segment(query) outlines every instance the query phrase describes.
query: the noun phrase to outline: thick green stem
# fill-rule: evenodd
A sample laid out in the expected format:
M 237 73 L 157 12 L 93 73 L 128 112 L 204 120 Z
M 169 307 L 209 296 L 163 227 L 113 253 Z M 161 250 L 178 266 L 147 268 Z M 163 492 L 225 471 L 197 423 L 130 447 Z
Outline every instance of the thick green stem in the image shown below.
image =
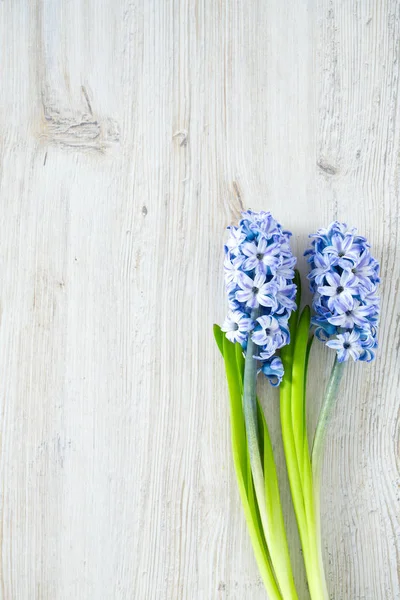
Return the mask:
M 344 362 L 340 363 L 336 357 L 326 391 L 319 417 L 314 439 L 312 453 L 312 466 L 313 478 L 314 500 L 316 519 L 315 525 L 319 559 L 321 569 L 324 570 L 323 563 L 322 549 L 321 528 L 320 502 L 322 465 L 327 431 L 337 397 L 344 370 Z
M 286 536 L 282 530 L 283 518 L 279 514 L 279 519 L 273 518 L 272 508 L 267 501 L 264 476 L 259 443 L 259 426 L 257 416 L 256 383 L 257 377 L 257 362 L 254 358 L 257 348 L 249 335 L 245 361 L 243 400 L 243 406 L 249 455 L 255 490 L 265 537 L 270 554 L 271 561 L 279 588 L 285 600 L 297 600 L 297 595 L 294 583 L 291 566 Z M 281 510 L 278 496 L 278 502 L 274 502 L 274 510 Z M 253 314 L 253 319 L 258 315 Z M 279 502 L 279 507 L 275 506 Z

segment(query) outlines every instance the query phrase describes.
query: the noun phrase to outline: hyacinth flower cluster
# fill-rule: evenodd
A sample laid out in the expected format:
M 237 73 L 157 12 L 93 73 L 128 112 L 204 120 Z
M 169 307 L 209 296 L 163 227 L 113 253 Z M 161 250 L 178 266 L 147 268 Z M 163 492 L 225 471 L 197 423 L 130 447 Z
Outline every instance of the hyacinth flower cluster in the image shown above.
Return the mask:
M 228 315 L 222 327 L 214 326 L 214 335 L 224 358 L 230 394 L 233 454 L 238 484 L 253 546 L 262 577 L 270 597 L 277 600 L 297 600 L 280 498 L 279 488 L 272 447 L 265 418 L 257 399 L 256 385 L 258 373 L 263 372 L 273 386 L 279 385 L 284 374 L 282 359 L 277 353 L 290 343 L 289 320 L 296 307 L 296 286 L 293 281 L 295 276 L 294 267 L 296 262 L 289 245 L 290 233 L 284 230 L 269 212 L 257 212 L 248 211 L 243 213 L 239 224 L 228 228 L 228 237 L 225 247 L 224 271 L 229 308 Z
M 335 221 L 325 229 L 320 229 L 309 237 L 313 238 L 311 249 L 306 251 L 311 269 L 308 277 L 313 295 L 313 307 L 316 314 L 312 317 L 312 324 L 316 327 L 315 336 L 337 352 L 322 405 L 314 437 L 312 452 L 312 464 L 314 495 L 317 519 L 317 540 L 321 545 L 320 520 L 320 494 L 323 456 L 327 431 L 337 397 L 345 366 L 349 360 L 370 362 L 374 359 L 377 346 L 378 321 L 380 308 L 380 302 L 377 292 L 379 281 L 379 265 L 370 252 L 370 246 L 365 237 L 358 235 L 356 228 L 349 228 L 346 224 Z
M 374 357 L 374 351 L 377 346 L 377 327 L 379 312 L 379 299 L 376 292 L 379 281 L 379 263 L 370 255 L 370 246 L 365 238 L 357 234 L 356 228 L 348 228 L 346 224 L 335 221 L 326 229 L 319 229 L 316 234 L 309 235 L 313 238 L 312 247 L 306 252 L 311 268 L 308 278 L 310 282 L 310 288 L 313 293 L 313 307 L 316 314 L 311 321 L 316 327 L 315 335 L 321 340 L 326 341 L 327 346 L 336 350 L 338 362 L 343 362 L 351 358 L 355 361 L 371 361 Z
M 274 386 L 279 385 L 283 376 L 283 364 L 275 352 L 290 342 L 288 323 L 291 312 L 297 307 L 295 302 L 296 288 L 293 282 L 296 260 L 291 251 L 289 244 L 290 233 L 282 230 L 281 226 L 268 211 L 257 213 L 249 211 L 243 213 L 238 226 L 228 227 L 229 235 L 225 247 L 225 259 L 224 264 L 225 280 L 229 306 L 229 312 L 222 328 L 230 342 L 239 342 L 246 351 L 249 336 L 257 347 L 257 358 L 260 362 L 262 371 Z

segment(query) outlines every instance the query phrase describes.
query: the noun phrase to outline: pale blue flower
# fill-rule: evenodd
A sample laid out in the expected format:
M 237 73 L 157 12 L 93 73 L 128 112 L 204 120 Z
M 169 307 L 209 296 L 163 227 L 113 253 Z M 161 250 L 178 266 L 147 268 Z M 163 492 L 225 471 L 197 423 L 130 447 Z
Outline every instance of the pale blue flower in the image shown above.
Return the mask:
M 231 252 L 233 256 L 237 256 L 240 252 L 240 248 L 242 243 L 246 237 L 245 233 L 238 227 L 232 226 L 228 228 L 230 231 L 230 235 L 226 244 L 227 249 Z
M 273 358 L 269 358 L 262 366 L 261 370 L 266 376 L 270 382 L 274 387 L 278 386 L 281 382 L 284 374 L 284 370 L 283 366 L 282 361 L 280 357 L 274 356 Z
M 328 310 L 328 314 L 324 316 L 313 316 L 311 320 L 312 325 L 316 325 L 315 333 L 316 337 L 321 341 L 325 342 L 333 335 L 338 332 L 338 327 L 332 324 L 328 320 L 329 316 L 326 316 L 332 314 Z
M 283 373 L 282 364 L 274 353 L 290 341 L 288 321 L 292 310 L 296 308 L 295 297 L 297 288 L 293 283 L 296 260 L 292 253 L 289 242 L 291 232 L 284 231 L 278 222 L 272 217 L 271 213 L 262 211 L 258 213 L 249 210 L 243 213 L 238 226 L 228 227 L 229 236 L 225 246 L 225 281 L 230 311 L 223 328 L 229 340 L 239 342 L 245 350 L 249 336 L 254 336 L 253 341 L 258 339 L 260 354 L 256 359 L 262 362 L 268 361 L 268 365 L 265 369 L 266 375 L 275 386 L 280 383 Z M 267 320 L 271 325 L 268 336 Z M 258 317 L 254 324 L 252 318 Z
M 322 285 L 324 277 L 330 272 L 336 261 L 335 256 L 330 254 L 315 254 L 313 258 L 314 258 L 314 269 L 308 274 L 307 278 L 310 280 L 315 280 L 315 284 Z
M 265 315 L 256 319 L 258 325 L 252 335 L 252 340 L 258 345 L 263 347 L 263 351 L 271 356 L 275 351 L 288 343 L 290 339 L 288 324 L 287 319 L 280 319 L 269 315 Z
M 226 333 L 226 337 L 232 342 L 237 342 L 242 344 L 246 341 L 248 334 L 253 328 L 254 324 L 251 318 L 246 314 L 237 310 L 235 311 L 230 311 L 221 328 L 222 331 Z
M 353 261 L 345 261 L 344 268 L 350 270 L 355 277 L 359 284 L 359 285 L 368 287 L 371 281 L 379 282 L 378 271 L 379 273 L 379 265 L 377 261 L 371 257 L 369 250 L 365 249 L 362 253 L 357 256 Z
M 259 213 L 254 212 L 251 210 L 247 210 L 249 211 L 243 211 L 241 214 L 240 226 L 241 226 L 246 222 L 252 225 L 254 225 L 254 228 L 257 229 L 259 220 L 262 219 L 263 214 L 266 214 L 262 211 Z M 269 215 L 271 214 L 269 213 L 265 213 Z
M 253 309 L 258 307 L 260 304 L 265 307 L 269 307 L 276 311 L 278 306 L 276 298 L 277 286 L 273 281 L 266 282 L 266 275 L 260 274 L 256 274 L 252 280 L 246 273 L 241 273 L 238 284 L 241 289 L 236 292 L 235 296 L 238 301 L 246 304 L 246 306 Z
M 336 335 L 336 339 L 326 342 L 327 346 L 337 351 L 338 361 L 342 362 L 347 360 L 351 357 L 354 361 L 358 360 L 363 352 L 359 334 L 355 331 L 354 331 Z
M 259 218 L 258 227 L 260 234 L 268 240 L 272 238 L 275 234 L 281 235 L 282 232 L 278 223 L 272 216 L 270 212 L 261 211 L 259 214 L 260 220 Z
M 360 331 L 360 339 L 363 350 L 360 360 L 364 361 L 369 362 L 374 359 L 374 351 L 377 347 L 377 342 L 376 335 L 377 337 L 377 332 L 375 327 L 371 327 L 371 329 L 366 328 Z
M 281 251 L 280 253 L 283 259 L 292 259 L 294 258 L 292 252 L 289 241 L 291 234 L 288 232 L 284 232 L 282 233 L 281 244 Z M 274 238 L 276 236 L 273 236 L 273 240 Z M 296 261 L 297 263 L 297 258 Z
M 296 306 L 295 298 L 296 294 L 296 285 L 292 283 L 287 283 L 286 279 L 278 276 L 277 281 L 277 286 L 276 299 L 279 305 L 280 303 L 280 308 L 276 311 L 278 314 L 282 312 L 286 309 L 290 311 L 295 310 Z
M 257 243 L 253 242 L 247 242 L 243 244 L 242 249 L 243 254 L 247 257 L 243 263 L 243 269 L 246 271 L 255 270 L 256 274 L 266 274 L 269 272 L 274 272 L 274 269 L 279 266 L 280 243 L 273 243 L 269 245 L 267 239 L 261 237 Z
M 344 271 L 339 275 L 337 272 L 333 271 L 326 274 L 325 278 L 328 285 L 318 287 L 318 293 L 322 296 L 328 297 L 328 308 L 332 310 L 338 309 L 348 311 L 353 305 L 353 297 L 357 295 L 359 291 L 358 283 L 353 274 L 348 271 Z
M 364 303 L 373 305 L 379 307 L 380 298 L 377 295 L 377 285 L 370 280 L 366 280 L 360 288 L 360 298 Z
M 362 328 L 366 326 L 377 319 L 376 309 L 374 306 L 362 304 L 357 299 L 353 299 L 353 306 L 346 310 L 338 306 L 336 308 L 336 313 L 328 318 L 329 323 L 347 329 L 352 329 L 356 327 Z
M 294 269 L 295 264 L 296 266 L 297 259 L 292 256 L 285 258 L 281 256 L 280 261 L 278 267 L 274 267 L 274 274 L 276 277 L 283 278 L 289 280 L 293 280 L 295 274 Z
M 324 248 L 323 253 L 329 255 L 335 259 L 335 263 L 344 269 L 346 266 L 346 261 L 351 261 L 355 262 L 359 256 L 361 248 L 359 245 L 354 243 L 354 236 L 350 234 L 342 235 L 337 233 L 337 234 L 332 235 L 331 244 Z
M 241 272 L 242 272 L 243 256 L 239 255 L 231 259 L 229 255 L 226 255 L 224 262 L 225 280 L 228 292 L 236 288 L 238 283 Z
M 245 308 L 237 299 L 236 301 L 235 294 L 237 289 L 236 286 L 233 290 L 231 289 L 228 293 L 228 303 L 229 309 L 230 311 L 234 311 L 238 310 L 241 312 L 248 312 L 243 309 Z M 228 292 L 228 287 L 227 290 Z
M 308 276 L 311 290 L 314 294 L 313 305 L 316 314 L 312 318 L 312 324 L 316 326 L 316 336 L 338 352 L 338 360 L 343 361 L 351 357 L 355 360 L 366 361 L 372 360 L 377 346 L 377 326 L 379 314 L 379 298 L 376 293 L 379 280 L 379 263 L 371 256 L 366 238 L 357 234 L 357 230 L 339 222 L 334 222 L 326 229 L 321 229 L 312 235 L 312 248 L 305 253 L 310 264 L 311 270 Z M 334 335 L 336 339 L 329 339 Z
M 359 331 L 360 335 L 360 340 L 362 344 L 363 348 L 367 348 L 371 349 L 376 348 L 377 344 L 376 339 L 377 330 L 375 326 L 372 325 L 368 327 L 365 327 Z

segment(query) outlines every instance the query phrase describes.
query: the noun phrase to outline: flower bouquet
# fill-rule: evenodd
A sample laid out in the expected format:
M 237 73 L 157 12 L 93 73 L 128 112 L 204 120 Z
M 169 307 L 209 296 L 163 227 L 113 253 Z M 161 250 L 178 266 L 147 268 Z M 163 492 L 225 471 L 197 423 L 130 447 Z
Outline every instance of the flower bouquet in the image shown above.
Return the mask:
M 238 487 L 257 563 L 270 600 L 295 600 L 299 597 L 295 587 L 280 497 L 277 472 L 267 423 L 257 396 L 257 379 L 260 374 L 266 376 L 272 386 L 280 386 L 280 417 L 282 438 L 291 494 L 299 532 L 311 600 L 325 600 L 329 598 L 324 572 L 321 548 L 320 517 L 320 480 L 325 438 L 344 368 L 349 359 L 371 362 L 377 344 L 377 327 L 379 308 L 377 290 L 379 265 L 371 255 L 366 239 L 344 224 L 336 222 L 312 235 L 312 247 L 305 252 L 310 266 L 308 277 L 313 296 L 312 309 L 306 305 L 300 313 L 301 289 L 299 273 L 295 270 L 296 260 L 290 248 L 290 234 L 267 212 L 256 213 L 249 210 L 243 213 L 238 226 L 231 226 L 225 248 L 224 270 L 229 309 L 228 315 L 222 327 L 214 325 L 214 337 L 224 360 L 229 392 L 232 448 Z M 306 386 L 310 349 L 315 337 L 337 352 L 311 447 L 306 424 Z

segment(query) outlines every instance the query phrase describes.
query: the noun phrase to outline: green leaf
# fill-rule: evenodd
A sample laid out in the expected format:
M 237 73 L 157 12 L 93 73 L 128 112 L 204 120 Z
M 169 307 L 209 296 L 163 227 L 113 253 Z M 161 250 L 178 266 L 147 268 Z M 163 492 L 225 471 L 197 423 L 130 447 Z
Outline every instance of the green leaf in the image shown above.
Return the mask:
M 243 349 L 239 343 L 235 343 L 236 359 L 236 363 L 239 375 L 240 375 L 243 384 L 244 375 L 244 371 L 245 361 L 243 353 Z
M 250 460 L 247 446 L 242 401 L 244 361 L 241 345 L 229 342 L 218 325 L 214 325 L 214 337 L 224 359 L 230 399 L 231 437 L 233 459 L 239 491 L 250 536 L 257 564 L 268 594 L 272 600 L 283 600 L 277 585 L 270 561 L 270 557 L 263 533 L 250 467 Z
M 306 385 L 307 367 L 311 348 L 312 336 L 310 339 L 310 307 L 306 306 L 303 311 L 299 321 L 295 347 L 293 363 L 292 386 L 292 420 L 296 452 L 302 485 L 305 510 L 309 533 L 310 535 L 313 530 L 315 517 L 314 514 L 314 505 L 311 462 L 307 433 L 306 412 Z M 310 539 L 310 546 L 315 541 Z
M 213 331 L 215 340 L 218 347 L 223 357 L 223 341 L 224 335 L 219 325 L 215 324 L 213 326 Z
M 304 472 L 304 466 L 303 462 L 304 452 L 304 440 L 306 435 L 305 402 L 305 372 L 310 326 L 310 307 L 306 306 L 303 310 L 298 323 L 293 357 L 292 378 L 291 412 L 292 414 L 292 426 L 300 476 L 303 484 Z
M 242 379 L 238 370 L 237 366 L 235 345 L 224 336 L 223 339 L 223 352 L 230 399 L 231 436 L 232 440 L 232 446 L 234 457 L 237 460 L 243 475 L 243 480 L 247 482 L 247 449 L 244 418 L 242 404 Z
M 303 482 L 305 504 L 314 504 L 311 458 L 310 454 L 307 430 L 306 407 L 306 394 L 307 378 L 309 357 L 314 337 L 312 334 L 308 340 L 305 358 L 304 375 L 304 391 L 303 414 L 304 429 L 303 456 L 303 471 L 304 475 Z
M 306 425 L 306 392 L 308 368 L 309 359 L 312 345 L 314 340 L 314 336 L 312 332 L 310 332 L 310 335 L 308 340 L 305 359 L 304 376 L 304 399 L 303 408 L 304 412 L 303 417 L 304 422 Z
M 294 354 L 298 331 L 300 324 L 298 320 L 299 308 L 301 300 L 301 285 L 298 270 L 295 273 L 295 282 L 297 286 L 297 294 L 296 299 L 297 309 L 292 314 L 289 320 L 290 335 L 291 337 L 290 344 L 281 350 L 281 357 L 283 362 L 285 373 L 280 388 L 280 414 L 282 437 L 293 505 L 295 513 L 304 556 L 308 556 L 308 536 L 306 510 L 304 502 L 303 487 L 301 473 L 303 469 L 303 464 L 299 468 L 299 461 L 296 450 L 295 433 L 293 429 L 292 403 L 293 385 L 293 372 Z M 304 446 L 302 448 L 301 458 L 303 456 Z M 303 433 L 301 428 L 301 439 L 303 439 Z M 303 424 L 303 414 L 300 420 Z
M 278 588 L 271 565 L 269 555 L 259 523 L 259 517 L 256 516 L 257 508 L 255 503 L 251 504 L 247 492 L 240 470 L 235 461 L 235 467 L 237 478 L 238 487 L 250 537 L 258 567 L 264 583 L 268 595 L 271 600 L 283 600 L 282 596 Z M 253 490 L 252 495 L 255 502 Z
M 282 508 L 277 474 L 272 445 L 265 417 L 260 406 L 260 419 L 263 441 L 263 456 L 266 508 L 269 517 L 270 529 L 270 543 L 274 550 L 273 556 L 275 569 L 276 574 L 278 569 L 280 574 L 279 583 L 287 598 L 297 598 L 297 594 L 293 578 L 288 544 Z
M 294 352 L 297 334 L 299 308 L 301 300 L 301 283 L 299 273 L 296 269 L 294 280 L 297 286 L 296 303 L 297 309 L 293 311 L 289 320 L 290 338 L 290 344 L 281 349 L 281 356 L 284 368 L 284 376 L 280 388 L 280 415 L 282 435 L 286 463 L 292 498 L 302 544 L 304 553 L 307 549 L 307 527 L 301 476 L 297 457 L 295 437 L 293 429 L 292 406 L 292 376 Z

